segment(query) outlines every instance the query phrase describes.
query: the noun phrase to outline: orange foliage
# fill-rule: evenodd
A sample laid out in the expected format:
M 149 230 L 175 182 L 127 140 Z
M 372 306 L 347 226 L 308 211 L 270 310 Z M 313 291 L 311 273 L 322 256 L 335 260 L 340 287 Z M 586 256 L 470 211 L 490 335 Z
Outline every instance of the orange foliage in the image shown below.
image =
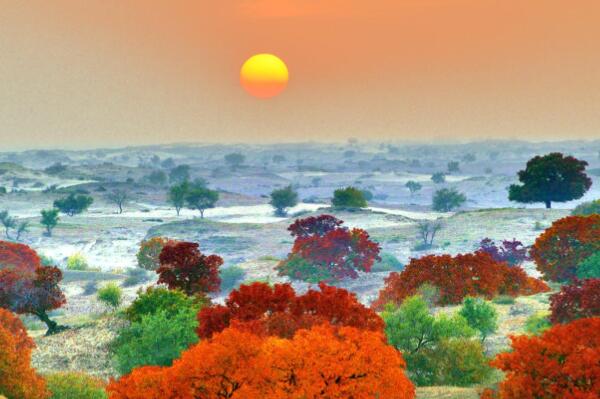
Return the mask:
M 394 399 L 412 399 L 416 396 L 414 386 L 404 374 L 404 362 L 399 352 L 385 343 L 382 333 L 361 330 L 350 327 L 334 328 L 325 325 L 299 331 L 291 340 L 274 337 L 262 338 L 251 333 L 229 328 L 209 339 L 201 342 L 187 351 L 169 368 L 141 368 L 117 381 L 112 381 L 107 389 L 111 399 L 139 399 L 143 398 L 188 399 L 198 398 L 209 399 L 250 399 L 255 398 L 286 399 L 304 398 L 355 399 L 379 398 Z
M 548 291 L 549 287 L 541 281 L 528 277 L 522 268 L 494 260 L 492 256 L 482 251 L 471 254 L 460 254 L 454 257 L 447 255 L 430 255 L 417 259 L 412 259 L 401 273 L 391 273 L 385 281 L 385 286 L 372 306 L 381 309 L 387 302 L 400 303 L 405 298 L 416 293 L 419 287 L 426 283 L 436 286 L 440 293 L 438 302 L 442 305 L 459 303 L 467 296 L 482 296 L 490 299 L 499 294 L 512 296 L 533 294 Z
M 43 399 L 49 397 L 44 380 L 35 373 L 30 364 L 31 358 L 31 349 L 35 346 L 32 340 L 27 336 L 25 328 L 20 320 L 11 313 L 3 309 L 0 309 L 0 394 L 9 398 L 30 399 Z
M 545 279 L 553 281 L 567 281 L 572 279 L 576 276 L 577 266 L 586 258 L 600 250 L 600 215 L 593 214 L 588 216 L 569 216 L 556 221 L 538 237 L 530 252 L 531 256 Z
M 506 372 L 506 379 L 500 383 L 499 392 L 495 393 L 488 391 L 483 393 L 482 398 L 519 399 L 592 399 L 600 397 L 600 326 L 600 318 L 580 319 L 564 325 L 557 325 L 548 330 L 541 336 L 521 336 L 511 337 L 513 351 L 500 354 L 492 361 L 492 365 Z

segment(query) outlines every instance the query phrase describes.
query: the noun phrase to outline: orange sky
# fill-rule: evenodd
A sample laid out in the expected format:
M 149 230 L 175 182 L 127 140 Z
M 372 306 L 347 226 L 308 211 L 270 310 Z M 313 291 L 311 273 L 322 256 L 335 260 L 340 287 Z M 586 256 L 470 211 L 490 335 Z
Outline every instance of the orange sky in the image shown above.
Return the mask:
M 190 141 L 211 142 L 254 142 L 323 140 L 344 140 L 349 137 L 410 140 L 512 138 L 534 139 L 600 138 L 600 0 L 502 0 L 195 0 L 52 0 L 0 0 L 0 135 L 9 148 L 50 147 L 86 147 Z M 273 100 L 257 100 L 239 87 L 239 68 L 249 55 L 263 52 L 275 53 L 287 62 L 291 80 L 286 92 Z

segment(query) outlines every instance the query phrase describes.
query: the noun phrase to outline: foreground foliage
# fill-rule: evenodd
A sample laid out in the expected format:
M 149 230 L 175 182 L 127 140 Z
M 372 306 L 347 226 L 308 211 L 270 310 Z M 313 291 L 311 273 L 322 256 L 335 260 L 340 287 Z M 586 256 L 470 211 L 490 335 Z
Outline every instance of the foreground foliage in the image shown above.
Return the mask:
M 83 373 L 75 372 L 61 372 L 46 376 L 46 380 L 48 389 L 51 393 L 50 399 L 105 399 L 108 397 L 105 391 L 105 382 L 99 379 L 95 378 Z
M 553 324 L 562 323 L 567 323 L 573 320 L 590 317 L 596 317 L 600 316 L 600 279 L 589 279 L 587 280 L 574 280 L 571 284 L 562 286 L 560 291 L 550 297 L 551 305 L 551 312 L 550 319 Z

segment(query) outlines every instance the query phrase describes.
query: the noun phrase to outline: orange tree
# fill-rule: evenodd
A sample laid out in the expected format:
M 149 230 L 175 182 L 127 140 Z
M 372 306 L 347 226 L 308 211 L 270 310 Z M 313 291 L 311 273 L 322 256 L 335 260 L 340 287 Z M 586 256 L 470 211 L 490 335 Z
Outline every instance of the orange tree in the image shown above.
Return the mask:
M 386 344 L 381 333 L 346 327 L 337 329 L 325 325 L 299 331 L 291 340 L 273 337 L 264 338 L 232 328 L 226 330 L 184 352 L 179 360 L 170 368 L 149 367 L 138 369 L 116 381 L 112 381 L 107 388 L 111 399 L 174 398 L 235 399 L 267 398 L 274 399 L 299 398 L 314 399 L 318 398 L 343 399 L 376 398 L 409 399 L 415 398 L 415 389 L 404 373 L 404 362 L 399 352 Z
M 542 274 L 546 280 L 562 282 L 570 280 L 576 276 L 578 265 L 587 258 L 600 250 L 600 215 L 594 214 L 587 216 L 569 216 L 556 221 L 538 237 L 530 251 L 531 256 Z
M 4 395 L 9 398 L 28 399 L 43 399 L 48 398 L 49 394 L 43 379 L 35 373 L 30 364 L 31 360 L 31 351 L 35 346 L 34 342 L 29 338 L 21 321 L 9 311 L 0 308 L 0 396 Z
M 439 295 L 438 304 L 458 304 L 467 296 L 481 296 L 489 299 L 499 294 L 515 296 L 532 294 L 546 291 L 550 289 L 543 282 L 528 276 L 522 268 L 494 260 L 490 254 L 480 251 L 473 253 L 454 256 L 446 255 L 430 255 L 417 259 L 412 259 L 401 273 L 392 272 L 385 280 L 385 287 L 380 291 L 378 299 L 373 303 L 374 308 L 381 309 L 389 302 L 399 304 L 407 297 L 416 294 L 419 287 L 425 284 L 433 285 L 439 289 Z
M 511 352 L 501 353 L 490 364 L 505 372 L 505 380 L 500 383 L 498 391 L 486 390 L 481 398 L 518 399 L 592 399 L 600 397 L 600 326 L 600 318 L 580 319 L 564 325 L 556 325 L 539 336 L 511 336 Z
M 372 310 L 361 304 L 352 292 L 320 283 L 318 291 L 311 289 L 298 297 L 290 284 L 276 284 L 272 287 L 267 284 L 258 282 L 248 285 L 243 285 L 230 293 L 224 305 L 219 305 L 203 308 L 198 314 L 199 327 L 197 331 L 200 338 L 206 338 L 231 326 L 260 335 L 273 335 L 285 338 L 291 338 L 298 329 L 310 327 L 317 324 L 328 323 L 339 326 L 352 326 L 357 328 L 375 331 L 383 331 L 383 320 Z
M 138 267 L 147 270 L 154 271 L 160 267 L 160 262 L 159 257 L 162 250 L 166 245 L 171 245 L 175 243 L 174 241 L 161 237 L 154 237 L 147 240 L 142 241 L 137 255 Z

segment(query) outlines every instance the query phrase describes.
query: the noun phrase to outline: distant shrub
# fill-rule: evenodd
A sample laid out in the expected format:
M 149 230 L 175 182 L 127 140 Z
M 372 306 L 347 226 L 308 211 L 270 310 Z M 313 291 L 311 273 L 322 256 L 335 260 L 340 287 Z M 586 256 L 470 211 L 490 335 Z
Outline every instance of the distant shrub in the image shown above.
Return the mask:
M 594 254 L 590 256 L 585 259 L 578 265 L 576 274 L 578 278 L 582 279 L 595 278 L 600 278 L 600 250 Z
M 98 300 L 107 306 L 114 310 L 118 308 L 121 304 L 122 300 L 122 290 L 119 286 L 114 283 L 109 283 L 98 290 L 97 295 Z
M 127 270 L 126 275 L 127 273 L 127 278 L 123 281 L 122 285 L 125 287 L 129 287 L 141 284 L 150 281 L 152 278 L 146 270 L 137 268 L 132 268 Z
M 136 299 L 129 305 L 125 311 L 125 315 L 128 320 L 132 322 L 140 322 L 144 316 L 151 315 L 164 310 L 168 315 L 177 313 L 180 309 L 186 309 L 197 312 L 205 304 L 197 297 L 189 297 L 181 291 L 175 290 L 170 290 L 160 287 L 149 287 L 144 291 L 139 291 Z
M 93 197 L 83 194 L 78 195 L 71 193 L 70 195 L 64 198 L 54 201 L 54 208 L 56 208 L 70 216 L 75 216 L 73 215 L 79 214 L 88 209 L 88 208 L 93 202 Z
M 580 204 L 574 208 L 571 214 L 573 215 L 586 216 L 594 214 L 600 214 L 600 199 L 588 202 L 585 202 Z
M 291 185 L 284 188 L 274 190 L 270 195 L 271 199 L 270 203 L 275 209 L 276 215 L 281 216 L 286 216 L 288 208 L 296 206 L 298 202 L 298 194 Z
M 553 324 L 566 323 L 577 319 L 589 317 L 596 317 L 600 316 L 600 279 L 595 279 L 579 280 L 575 279 L 571 284 L 562 286 L 559 292 L 550 296 L 550 304 L 551 314 L 550 319 Z
M 85 257 L 80 253 L 77 253 L 72 255 L 67 259 L 67 263 L 66 266 L 67 270 L 80 271 L 85 271 L 89 270 L 89 265 Z
M 92 377 L 83 373 L 75 372 L 61 372 L 48 375 L 45 377 L 48 389 L 51 393 L 50 399 L 107 399 L 107 395 L 104 390 L 105 384 L 102 380 Z
M 455 189 L 449 189 L 445 188 L 443 189 L 437 190 L 434 194 L 432 202 L 432 210 L 439 212 L 449 212 L 463 205 L 466 200 L 466 196 Z
M 219 272 L 221 280 L 221 291 L 225 292 L 229 291 L 238 287 L 240 283 L 244 280 L 246 274 L 243 268 L 234 265 L 224 268 L 220 268 Z
M 526 333 L 533 335 L 539 335 L 548 329 L 552 326 L 548 314 L 543 312 L 539 312 L 529 317 L 526 321 L 524 329 Z
M 445 174 L 442 172 L 436 172 L 431 176 L 431 180 L 436 184 L 440 184 L 445 182 L 446 180 Z
M 498 295 L 492 299 L 492 302 L 499 305 L 511 305 L 515 303 L 515 298 L 511 296 L 507 295 Z
M 354 187 L 347 187 L 342 189 L 338 189 L 334 191 L 334 195 L 332 201 L 332 205 L 337 208 L 362 208 L 367 207 L 367 202 L 362 191 Z
M 397 257 L 390 253 L 385 252 L 380 254 L 381 259 L 376 261 L 371 270 L 373 272 L 399 271 L 401 271 L 405 266 L 399 261 Z
M 486 301 L 480 298 L 467 297 L 463 300 L 463 304 L 459 312 L 459 313 L 467 322 L 470 327 L 478 331 L 480 334 L 482 342 L 491 334 L 497 330 L 498 326 L 498 315 L 493 305 Z
M 95 280 L 91 280 L 86 283 L 84 287 L 83 295 L 86 296 L 92 295 L 97 293 L 98 289 L 98 282 Z

